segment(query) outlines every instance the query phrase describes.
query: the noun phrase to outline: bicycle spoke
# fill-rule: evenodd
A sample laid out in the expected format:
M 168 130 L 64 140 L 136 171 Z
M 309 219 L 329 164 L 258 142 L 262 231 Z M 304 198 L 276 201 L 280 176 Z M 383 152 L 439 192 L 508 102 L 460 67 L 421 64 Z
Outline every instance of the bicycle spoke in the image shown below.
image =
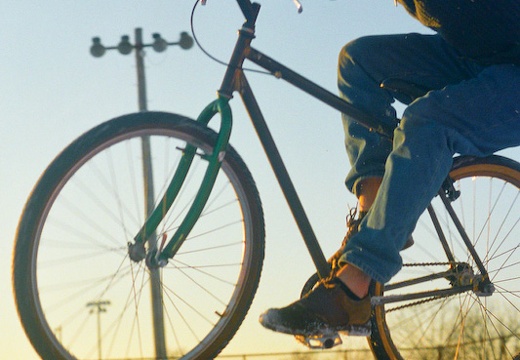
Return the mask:
M 419 358 L 466 359 L 511 359 L 520 350 L 520 328 L 517 324 L 520 316 L 520 294 L 518 268 L 520 261 L 520 168 L 513 170 L 506 166 L 501 168 L 501 159 L 491 158 L 489 168 L 486 161 L 465 164 L 460 167 L 460 178 L 456 174 L 455 185 L 461 196 L 453 202 L 453 206 L 476 252 L 480 256 L 494 289 L 488 296 L 480 296 L 472 291 L 438 298 L 432 297 L 417 301 L 409 300 L 394 308 L 389 303 L 376 324 L 382 331 L 388 331 L 389 336 L 376 338 L 399 359 Z M 436 198 L 432 204 L 456 262 L 452 265 L 453 271 L 444 278 L 434 279 L 427 283 L 412 283 L 392 291 L 392 285 L 384 287 L 386 297 L 395 293 L 411 293 L 434 289 L 443 289 L 453 284 L 479 281 L 479 271 L 456 228 L 440 202 Z M 449 269 L 444 252 L 437 244 L 436 233 L 425 218 L 420 220 L 414 233 L 415 246 L 403 253 L 403 259 L 407 264 L 391 283 L 430 275 Z

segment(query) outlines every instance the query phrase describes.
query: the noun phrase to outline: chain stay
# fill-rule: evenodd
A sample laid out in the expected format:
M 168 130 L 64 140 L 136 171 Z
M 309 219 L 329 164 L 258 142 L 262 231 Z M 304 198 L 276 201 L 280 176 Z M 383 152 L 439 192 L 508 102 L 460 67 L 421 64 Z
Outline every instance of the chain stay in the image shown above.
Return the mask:
M 433 296 L 429 298 L 409 303 L 405 305 L 394 307 L 390 309 L 385 309 L 385 312 L 388 313 L 394 311 L 398 311 L 406 308 L 420 305 L 437 300 L 444 299 L 458 294 L 446 294 L 442 295 Z M 403 267 L 416 267 L 437 266 L 450 266 L 453 268 L 466 263 L 460 262 L 425 262 L 421 263 L 411 263 L 403 264 Z

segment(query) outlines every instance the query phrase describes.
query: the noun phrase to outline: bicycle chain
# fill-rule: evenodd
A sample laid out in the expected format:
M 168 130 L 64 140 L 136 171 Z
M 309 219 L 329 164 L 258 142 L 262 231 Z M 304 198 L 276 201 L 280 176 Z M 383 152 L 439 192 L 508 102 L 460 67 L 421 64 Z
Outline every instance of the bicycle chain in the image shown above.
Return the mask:
M 389 309 L 385 309 L 385 313 L 387 313 L 400 310 L 406 308 L 424 304 L 430 302 L 444 298 L 451 297 L 449 296 L 453 296 L 456 294 L 453 294 L 449 295 L 437 296 L 422 300 L 403 305 Z
M 415 267 L 434 266 L 440 266 L 442 265 L 447 266 L 445 265 L 451 266 L 455 266 L 463 264 L 466 264 L 462 262 L 427 262 L 425 263 L 416 263 L 404 264 L 401 266 L 406 267 Z

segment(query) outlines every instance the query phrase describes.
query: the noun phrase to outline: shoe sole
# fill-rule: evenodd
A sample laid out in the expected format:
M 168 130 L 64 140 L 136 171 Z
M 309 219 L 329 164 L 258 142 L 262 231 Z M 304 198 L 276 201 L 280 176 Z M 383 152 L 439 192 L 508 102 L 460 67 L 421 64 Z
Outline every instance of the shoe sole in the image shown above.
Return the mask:
M 306 338 L 325 336 L 329 337 L 339 332 L 348 336 L 370 336 L 371 332 L 371 325 L 370 320 L 363 324 L 346 325 L 342 326 L 332 327 L 324 323 L 315 323 L 308 327 L 313 329 L 295 329 L 287 327 L 273 319 L 271 319 L 276 321 L 270 321 L 269 316 L 265 314 L 260 317 L 259 321 L 264 327 L 273 331 Z

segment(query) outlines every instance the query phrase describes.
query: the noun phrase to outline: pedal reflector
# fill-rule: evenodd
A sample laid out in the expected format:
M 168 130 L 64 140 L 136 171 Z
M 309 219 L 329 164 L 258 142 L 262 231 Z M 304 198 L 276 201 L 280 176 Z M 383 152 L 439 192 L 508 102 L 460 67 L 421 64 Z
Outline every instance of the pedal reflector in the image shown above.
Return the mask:
M 306 346 L 311 349 L 328 349 L 338 345 L 342 344 L 341 338 L 337 332 L 334 332 L 329 334 L 323 334 L 311 336 L 306 337 L 301 335 L 296 335 L 295 337 L 298 341 Z

